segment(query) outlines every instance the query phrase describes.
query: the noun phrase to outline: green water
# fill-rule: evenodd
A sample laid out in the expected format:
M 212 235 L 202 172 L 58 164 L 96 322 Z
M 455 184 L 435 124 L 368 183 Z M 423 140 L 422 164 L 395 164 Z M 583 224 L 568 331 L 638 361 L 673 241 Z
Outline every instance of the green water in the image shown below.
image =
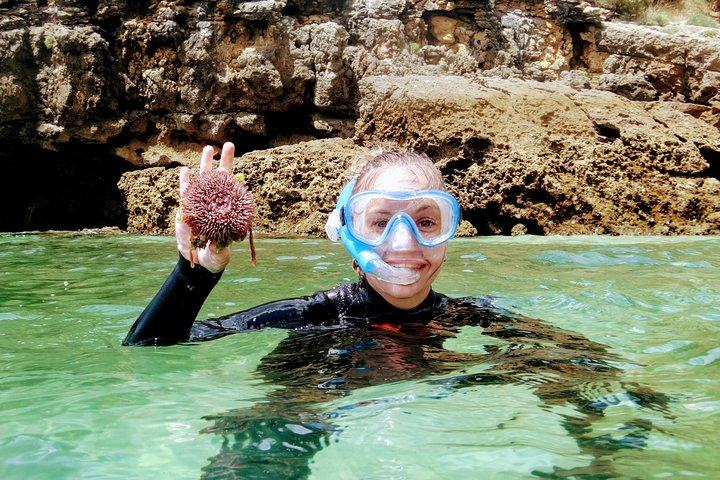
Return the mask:
M 163 348 L 132 348 L 119 346 L 130 325 L 157 290 L 176 261 L 173 239 L 165 237 L 7 234 L 0 237 L 0 479 L 198 478 L 201 470 L 222 445 L 220 436 L 201 432 L 209 423 L 202 416 L 254 405 L 274 389 L 254 371 L 260 360 L 286 337 L 280 330 L 255 331 L 198 345 Z M 617 436 L 630 421 L 653 424 L 644 447 L 618 450 L 611 460 L 618 478 L 715 477 L 720 470 L 718 430 L 720 426 L 720 238 L 517 237 L 452 240 L 446 269 L 436 283 L 436 290 L 455 296 L 492 294 L 500 306 L 581 334 L 619 354 L 623 382 L 640 384 L 670 397 L 666 412 L 644 410 L 616 393 L 615 385 L 588 386 L 614 401 L 592 428 L 599 435 Z M 401 381 L 354 391 L 349 396 L 329 401 L 325 408 L 335 412 L 350 404 L 365 406 L 348 410 L 335 421 L 341 430 L 312 460 L 313 479 L 537 478 L 557 468 L 582 468 L 592 461 L 561 425 L 560 415 L 574 415 L 571 407 L 541 405 L 530 385 L 480 385 L 439 399 L 437 385 L 418 381 Z M 233 263 L 201 312 L 201 318 L 228 313 L 271 300 L 313 293 L 354 277 L 342 247 L 326 241 L 276 240 L 258 240 L 258 267 L 250 267 L 246 243 L 235 247 Z M 478 352 L 488 339 L 470 327 L 445 345 L 450 350 Z

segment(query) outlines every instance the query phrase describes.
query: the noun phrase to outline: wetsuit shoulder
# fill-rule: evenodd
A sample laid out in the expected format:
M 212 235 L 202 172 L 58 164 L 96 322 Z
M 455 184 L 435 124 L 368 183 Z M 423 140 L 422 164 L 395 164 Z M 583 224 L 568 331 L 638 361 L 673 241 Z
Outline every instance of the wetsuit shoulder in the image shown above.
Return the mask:
M 219 318 L 196 322 L 190 333 L 190 341 L 204 341 L 243 331 L 272 327 L 298 330 L 315 327 L 340 327 L 366 325 L 373 320 L 385 316 L 393 317 L 398 321 L 406 321 L 418 314 L 424 315 L 428 308 L 424 307 L 411 312 L 400 311 L 386 302 L 363 281 L 351 283 L 342 283 L 330 290 L 318 292 L 311 296 L 274 301 L 256 307 Z M 434 297 L 426 303 L 434 303 Z

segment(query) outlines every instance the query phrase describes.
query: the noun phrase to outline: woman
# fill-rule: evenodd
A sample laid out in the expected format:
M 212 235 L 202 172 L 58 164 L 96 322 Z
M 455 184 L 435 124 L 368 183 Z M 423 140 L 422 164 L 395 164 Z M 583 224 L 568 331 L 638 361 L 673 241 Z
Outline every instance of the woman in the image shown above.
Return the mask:
M 594 459 L 581 473 L 601 476 L 614 474 L 608 457 L 621 448 L 641 448 L 651 424 L 647 421 L 618 428 L 624 432 L 618 440 L 592 434 L 591 424 L 608 404 L 583 397 L 588 383 L 609 384 L 618 380 L 604 346 L 538 321 L 494 309 L 486 299 L 453 299 L 433 291 L 432 284 L 444 264 L 448 240 L 454 235 L 459 221 L 458 202 L 447 193 L 440 173 L 427 157 L 415 153 L 390 151 L 379 154 L 363 165 L 342 191 L 326 228 L 332 241 L 340 238 L 352 257 L 360 279 L 308 297 L 280 300 L 216 319 L 194 322 L 199 310 L 230 260 L 230 248 L 218 251 L 212 243 L 191 255 L 200 266 L 190 267 L 190 228 L 177 217 L 176 228 L 180 260 L 163 287 L 134 324 L 123 343 L 130 345 L 166 345 L 186 341 L 202 341 L 256 328 L 277 327 L 290 329 L 288 337 L 263 359 L 257 371 L 272 384 L 287 387 L 273 390 L 265 401 L 252 408 L 218 414 L 210 430 L 226 437 L 223 448 L 204 470 L 205 478 L 305 478 L 310 472 L 310 460 L 327 442 L 334 429 L 319 406 L 331 395 L 342 395 L 355 388 L 408 379 L 432 381 L 446 393 L 471 386 L 512 383 L 532 388 L 546 406 L 574 404 L 578 413 L 562 421 L 583 451 Z M 482 333 L 501 340 L 486 346 L 484 354 L 464 354 L 445 350 L 442 343 L 468 325 L 483 327 Z M 641 406 L 664 411 L 666 398 L 635 386 L 626 393 Z M 223 146 L 219 168 L 231 172 L 234 148 L 230 143 Z M 201 157 L 201 170 L 209 170 L 214 149 L 206 146 Z M 482 363 L 488 366 L 481 374 L 466 375 L 457 373 Z M 190 180 L 187 169 L 181 170 L 181 192 Z M 528 382 L 527 378 L 543 378 L 542 382 Z
M 432 292 L 432 283 L 439 273 L 447 253 L 447 242 L 457 230 L 460 214 L 458 202 L 446 192 L 441 174 L 426 156 L 407 152 L 384 152 L 365 164 L 341 192 L 337 207 L 328 223 L 328 233 L 334 241 L 339 237 L 354 258 L 361 279 L 356 283 L 340 285 L 334 289 L 304 298 L 277 301 L 215 320 L 194 323 L 195 317 L 230 260 L 230 248 L 219 249 L 211 243 L 199 249 L 190 245 L 190 229 L 179 215 L 176 219 L 176 236 L 181 257 L 176 267 L 160 291 L 134 324 L 125 340 L 125 345 L 166 345 L 188 340 L 199 341 L 259 327 L 299 328 L 314 325 L 324 326 L 363 323 L 375 317 L 428 313 L 442 307 L 447 299 Z M 223 147 L 219 169 L 231 171 L 235 146 L 227 142 Z M 201 157 L 201 172 L 211 168 L 213 149 L 206 146 Z M 180 173 L 181 193 L 187 186 L 190 176 L 186 167 Z M 190 261 L 190 248 L 197 249 L 191 256 L 201 268 L 192 268 Z

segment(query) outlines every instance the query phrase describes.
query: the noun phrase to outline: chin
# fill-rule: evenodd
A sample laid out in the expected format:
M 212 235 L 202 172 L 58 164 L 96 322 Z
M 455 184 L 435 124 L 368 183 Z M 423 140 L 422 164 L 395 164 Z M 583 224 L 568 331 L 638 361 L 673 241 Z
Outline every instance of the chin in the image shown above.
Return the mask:
M 371 286 L 382 295 L 384 299 L 393 305 L 403 308 L 413 308 L 425 300 L 431 289 L 433 281 L 439 274 L 443 264 L 446 252 L 446 245 L 438 247 L 421 249 L 421 255 L 416 254 L 404 257 L 400 255 L 382 255 L 384 261 L 391 265 L 419 265 L 418 271 L 420 278 L 414 283 L 406 285 L 393 284 L 368 274 L 368 280 Z
M 426 298 L 429 293 L 431 288 L 431 284 L 428 279 L 423 277 L 415 283 L 407 285 L 401 285 L 381 280 L 371 275 L 368 275 L 368 282 L 386 301 L 395 306 L 401 308 L 413 308 L 421 303 Z
M 413 284 L 405 285 L 396 284 L 380 280 L 377 281 L 382 285 L 382 289 L 393 295 L 394 297 L 402 299 L 407 299 L 417 295 L 423 294 L 423 300 L 429 291 L 431 287 L 425 286 L 425 282 L 422 278 Z

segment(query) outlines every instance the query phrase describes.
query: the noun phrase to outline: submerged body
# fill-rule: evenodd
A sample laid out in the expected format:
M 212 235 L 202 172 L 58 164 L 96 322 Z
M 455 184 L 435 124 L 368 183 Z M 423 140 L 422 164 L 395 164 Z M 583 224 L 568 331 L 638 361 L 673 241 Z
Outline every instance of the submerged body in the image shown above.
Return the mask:
M 166 345 L 175 343 L 205 341 L 240 332 L 269 327 L 289 329 L 288 337 L 263 359 L 258 370 L 270 384 L 287 387 L 269 393 L 268 401 L 247 409 L 227 412 L 211 417 L 215 424 L 207 430 L 226 437 L 222 450 L 205 469 L 205 478 L 306 478 L 310 472 L 309 459 L 327 444 L 333 430 L 332 413 L 321 410 L 322 403 L 357 388 L 410 379 L 428 379 L 450 392 L 469 386 L 504 384 L 527 385 L 530 378 L 544 380 L 532 383 L 535 393 L 545 405 L 573 405 L 582 416 L 567 417 L 566 428 L 585 452 L 596 458 L 590 470 L 596 475 L 611 475 L 610 454 L 621 448 L 641 448 L 651 424 L 628 425 L 626 439 L 612 440 L 592 432 L 591 426 L 605 407 L 601 399 L 584 397 L 583 391 L 588 384 L 605 384 L 618 381 L 612 358 L 604 346 L 534 319 L 513 315 L 493 307 L 488 299 L 454 299 L 433 291 L 414 309 L 400 309 L 389 304 L 365 280 L 343 285 L 308 297 L 280 300 L 215 319 L 194 322 L 198 310 L 221 276 L 191 265 L 182 257 L 161 290 L 134 324 L 124 343 L 134 345 Z M 447 351 L 442 344 L 466 327 L 482 328 L 483 334 L 502 340 L 487 344 L 482 355 Z M 634 386 L 626 393 L 641 406 L 663 411 L 667 399 Z M 482 373 L 464 374 L 463 369 L 487 364 Z

